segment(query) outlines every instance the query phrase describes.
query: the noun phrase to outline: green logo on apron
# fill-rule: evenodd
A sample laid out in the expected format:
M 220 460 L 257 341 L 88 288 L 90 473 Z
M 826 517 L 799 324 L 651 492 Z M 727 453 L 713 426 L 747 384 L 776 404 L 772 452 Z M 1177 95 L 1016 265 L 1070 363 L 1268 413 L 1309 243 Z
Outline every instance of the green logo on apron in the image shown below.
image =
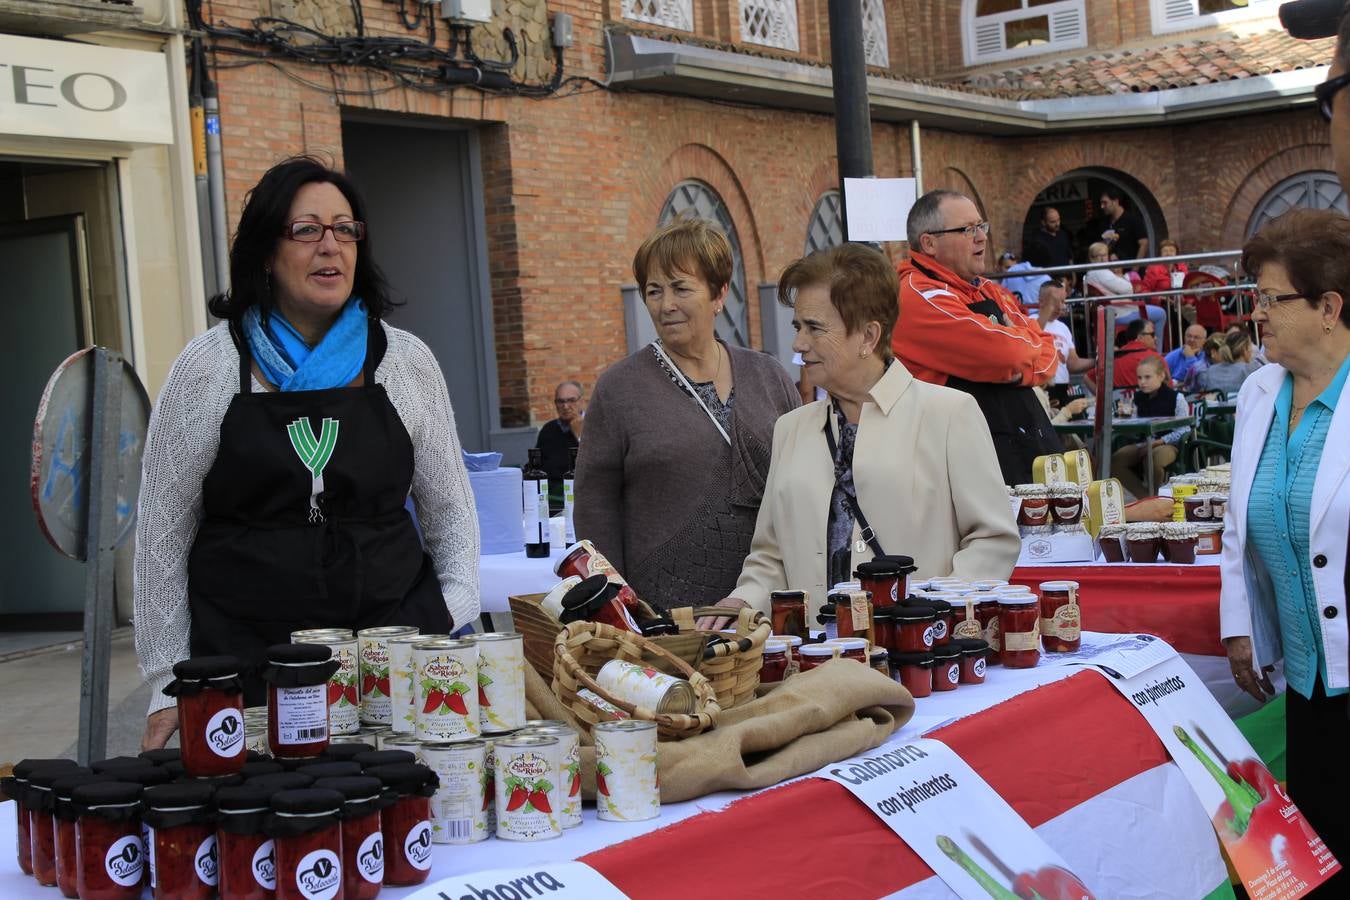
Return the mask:
M 312 491 L 310 501 L 310 522 L 324 521 L 317 500 L 324 488 L 323 473 L 334 451 L 339 431 L 339 421 L 332 418 L 323 418 L 320 434 L 316 439 L 308 418 L 298 418 L 286 427 L 293 448 L 304 465 L 312 475 Z

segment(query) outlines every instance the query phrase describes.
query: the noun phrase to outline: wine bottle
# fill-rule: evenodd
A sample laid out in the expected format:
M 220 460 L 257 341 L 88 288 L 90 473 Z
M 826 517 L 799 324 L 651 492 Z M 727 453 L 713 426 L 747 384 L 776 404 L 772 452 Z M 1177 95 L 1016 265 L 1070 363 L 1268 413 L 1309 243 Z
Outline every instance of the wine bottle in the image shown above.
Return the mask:
M 574 488 L 575 472 L 578 448 L 574 447 L 570 449 L 570 462 L 568 470 L 564 475 L 563 488 L 565 527 L 565 537 L 568 545 L 574 544 L 576 540 L 573 518 L 575 499 Z
M 532 447 L 528 452 L 528 463 L 522 474 L 522 506 L 524 529 L 525 553 L 528 558 L 547 558 L 550 554 L 548 479 L 547 473 L 542 469 L 542 449 Z

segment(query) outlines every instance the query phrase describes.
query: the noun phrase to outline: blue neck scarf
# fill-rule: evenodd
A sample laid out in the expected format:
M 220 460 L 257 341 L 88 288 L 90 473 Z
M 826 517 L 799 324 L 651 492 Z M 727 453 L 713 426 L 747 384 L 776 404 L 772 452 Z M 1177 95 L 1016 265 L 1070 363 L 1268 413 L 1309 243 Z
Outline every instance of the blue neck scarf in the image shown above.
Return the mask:
M 258 306 L 250 306 L 244 313 L 242 327 L 250 350 L 267 380 L 285 392 L 330 389 L 349 385 L 361 371 L 365 360 L 367 339 L 367 311 L 360 298 L 352 297 L 347 301 L 337 319 L 317 345 L 312 348 L 276 308 L 268 315 L 265 324 Z

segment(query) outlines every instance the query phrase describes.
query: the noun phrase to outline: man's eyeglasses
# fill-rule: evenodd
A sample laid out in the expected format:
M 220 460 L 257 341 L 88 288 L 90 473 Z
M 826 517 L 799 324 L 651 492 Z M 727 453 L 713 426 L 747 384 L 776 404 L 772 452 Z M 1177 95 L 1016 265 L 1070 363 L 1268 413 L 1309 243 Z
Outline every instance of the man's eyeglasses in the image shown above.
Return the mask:
M 575 398 L 555 398 L 555 405 L 559 406 L 580 404 L 580 397 Z
M 1294 299 L 1299 299 L 1305 296 L 1299 293 L 1273 294 L 1261 292 L 1257 292 L 1255 299 L 1255 308 L 1263 312 L 1268 312 L 1274 304 Z
M 1319 111 L 1326 122 L 1330 122 L 1332 118 L 1334 97 L 1340 90 L 1350 84 L 1350 71 L 1316 85 L 1314 92 Z
M 926 233 L 935 236 L 960 233 L 968 239 L 973 239 L 977 232 L 986 236 L 989 234 L 991 225 L 987 220 L 981 222 L 964 226 L 931 231 Z
M 359 242 L 365 237 L 365 223 L 357 221 L 344 221 L 328 225 L 316 222 L 299 220 L 290 222 L 282 234 L 295 242 L 318 242 L 322 240 L 326 232 L 331 230 L 336 240 L 340 242 Z

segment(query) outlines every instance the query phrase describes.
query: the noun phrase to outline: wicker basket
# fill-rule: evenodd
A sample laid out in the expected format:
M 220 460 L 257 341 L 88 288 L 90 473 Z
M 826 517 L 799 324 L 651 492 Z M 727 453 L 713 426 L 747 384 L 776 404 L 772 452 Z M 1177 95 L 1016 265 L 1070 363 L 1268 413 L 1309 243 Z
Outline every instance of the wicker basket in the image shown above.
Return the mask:
M 599 720 L 609 718 L 577 695 L 580 690 L 588 689 L 633 718 L 657 722 L 659 739 L 675 740 L 696 735 L 713 727 L 721 710 L 711 683 L 686 663 L 642 636 L 604 624 L 581 621 L 568 624 L 556 637 L 552 687 L 554 692 L 588 731 Z M 674 667 L 678 676 L 688 680 L 695 697 L 694 714 L 670 714 L 632 705 L 606 692 L 595 680 L 595 676 L 606 663 L 616 659 L 639 663 L 650 655 L 661 658 Z
M 764 643 L 772 633 L 771 622 L 764 614 L 745 607 L 737 615 L 735 626 L 737 634 L 736 638 L 714 647 L 711 655 L 700 660 L 695 668 L 712 682 L 720 707 L 729 709 L 754 699 L 759 682 Z M 681 631 L 680 637 L 701 633 L 693 630 L 693 622 L 698 617 L 712 615 L 727 616 L 731 611 L 723 607 L 705 607 L 696 609 L 678 609 L 670 611 Z

